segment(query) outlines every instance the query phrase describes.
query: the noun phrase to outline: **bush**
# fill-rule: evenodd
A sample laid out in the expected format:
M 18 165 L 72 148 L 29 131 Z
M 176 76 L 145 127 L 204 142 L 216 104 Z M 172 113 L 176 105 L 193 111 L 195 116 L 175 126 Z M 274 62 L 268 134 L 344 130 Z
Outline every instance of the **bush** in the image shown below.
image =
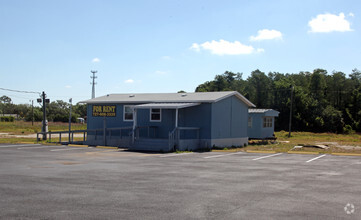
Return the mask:
M 350 134 L 355 133 L 355 132 L 350 125 L 345 125 L 347 126 L 343 127 L 343 133 L 346 134 Z
M 0 121 L 3 122 L 14 122 L 15 118 L 16 117 L 10 116 L 0 116 Z

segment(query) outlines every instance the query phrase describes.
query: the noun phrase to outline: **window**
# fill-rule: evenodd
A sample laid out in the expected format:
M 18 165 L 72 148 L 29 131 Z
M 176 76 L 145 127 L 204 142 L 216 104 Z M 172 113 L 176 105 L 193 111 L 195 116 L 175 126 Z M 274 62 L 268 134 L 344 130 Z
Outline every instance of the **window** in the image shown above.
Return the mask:
M 272 117 L 264 117 L 263 120 L 263 127 L 272 127 Z
M 160 122 L 161 120 L 161 109 L 150 109 L 150 121 L 153 122 Z
M 252 127 L 252 117 L 248 117 L 248 127 Z
M 124 107 L 123 116 L 123 120 L 126 121 L 133 121 L 133 106 L 129 105 L 125 105 Z

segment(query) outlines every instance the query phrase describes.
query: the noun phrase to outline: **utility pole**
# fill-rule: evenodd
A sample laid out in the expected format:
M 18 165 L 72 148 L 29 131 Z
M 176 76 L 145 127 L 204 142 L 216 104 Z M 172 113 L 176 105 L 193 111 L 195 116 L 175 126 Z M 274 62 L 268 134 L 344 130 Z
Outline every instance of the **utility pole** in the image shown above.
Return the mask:
M 42 109 L 43 107 L 43 117 L 42 128 L 43 136 L 43 140 L 47 140 L 47 137 L 45 131 L 46 133 L 46 102 L 45 98 L 46 100 L 46 95 L 44 91 L 42 93 L 42 100 L 43 104 Z
M 69 99 L 70 104 L 69 115 L 69 145 L 71 141 L 70 135 L 71 133 L 71 119 L 72 105 L 72 98 Z
M 95 97 L 95 83 L 96 85 L 95 80 L 97 77 L 96 78 L 95 73 L 97 73 L 97 71 L 93 71 L 92 69 L 91 73 L 94 75 L 89 77 L 92 78 L 92 83 L 91 81 L 92 87 L 92 99 L 96 98 Z
M 44 91 L 43 91 L 40 97 L 42 98 L 38 98 L 37 101 L 39 104 L 42 103 L 43 116 L 42 127 L 43 136 L 43 140 L 46 140 L 47 138 L 46 134 L 47 130 L 47 126 L 46 113 L 46 103 L 50 103 L 50 100 L 48 99 L 46 99 L 46 95 Z
M 290 103 L 291 101 L 290 105 L 290 109 L 289 122 L 289 133 L 288 137 L 291 137 L 291 132 L 292 118 L 292 114 L 293 98 L 294 86 L 292 86 L 291 89 L 291 98 Z

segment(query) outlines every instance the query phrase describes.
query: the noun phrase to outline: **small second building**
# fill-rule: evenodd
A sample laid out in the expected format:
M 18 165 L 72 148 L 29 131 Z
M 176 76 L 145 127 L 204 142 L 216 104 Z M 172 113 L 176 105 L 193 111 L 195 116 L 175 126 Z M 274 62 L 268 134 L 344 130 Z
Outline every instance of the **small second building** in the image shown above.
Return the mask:
M 274 131 L 275 117 L 278 117 L 279 113 L 279 112 L 272 109 L 257 109 L 251 108 L 247 111 L 249 112 L 248 121 L 248 135 L 250 139 L 271 139 L 275 138 Z

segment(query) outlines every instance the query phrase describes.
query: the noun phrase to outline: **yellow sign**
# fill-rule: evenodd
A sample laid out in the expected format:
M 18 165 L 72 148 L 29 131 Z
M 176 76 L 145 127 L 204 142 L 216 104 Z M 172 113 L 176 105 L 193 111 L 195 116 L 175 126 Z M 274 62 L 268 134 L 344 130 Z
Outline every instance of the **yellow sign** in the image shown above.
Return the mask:
M 93 105 L 92 112 L 92 116 L 95 117 L 115 117 L 116 115 L 116 106 L 114 105 Z

